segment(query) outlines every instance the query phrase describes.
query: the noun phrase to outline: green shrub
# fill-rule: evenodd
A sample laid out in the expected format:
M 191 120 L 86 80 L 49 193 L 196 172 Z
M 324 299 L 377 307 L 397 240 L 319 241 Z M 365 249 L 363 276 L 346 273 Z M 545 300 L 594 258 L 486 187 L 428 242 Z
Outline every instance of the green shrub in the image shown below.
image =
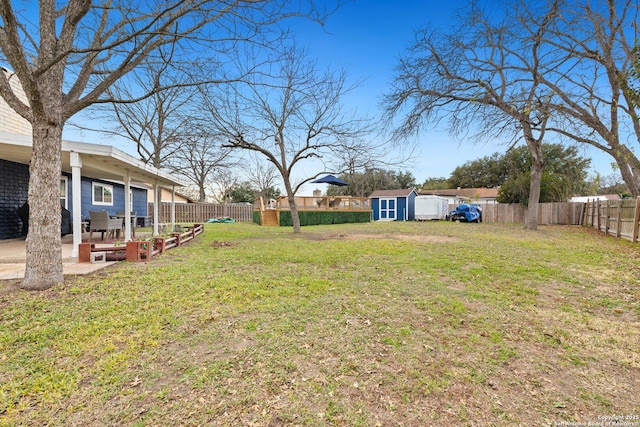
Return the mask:
M 302 211 L 298 212 L 301 226 L 314 225 L 340 224 L 345 223 L 361 223 L 370 222 L 371 218 L 371 213 L 368 211 Z M 280 211 L 280 226 L 292 226 L 293 224 L 290 211 Z
M 260 211 L 258 210 L 254 210 L 253 213 L 253 222 L 257 224 L 261 225 L 261 220 Z

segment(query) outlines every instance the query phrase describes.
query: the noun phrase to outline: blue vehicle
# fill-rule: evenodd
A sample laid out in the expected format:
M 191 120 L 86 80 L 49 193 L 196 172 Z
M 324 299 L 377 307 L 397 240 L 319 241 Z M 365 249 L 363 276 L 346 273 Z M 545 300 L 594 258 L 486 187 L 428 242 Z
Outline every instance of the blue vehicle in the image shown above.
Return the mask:
M 478 223 L 482 221 L 482 211 L 481 207 L 473 205 L 467 204 L 461 204 L 449 213 L 449 218 L 451 221 L 474 222 Z

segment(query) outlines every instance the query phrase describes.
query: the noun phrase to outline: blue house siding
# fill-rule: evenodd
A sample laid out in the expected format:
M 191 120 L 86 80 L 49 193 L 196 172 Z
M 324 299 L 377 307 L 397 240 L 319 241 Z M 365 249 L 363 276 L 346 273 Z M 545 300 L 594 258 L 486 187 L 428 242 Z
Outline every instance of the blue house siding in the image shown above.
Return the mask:
M 16 212 L 18 208 L 24 204 L 28 197 L 29 169 L 28 165 L 8 161 L 0 159 L 0 240 L 15 238 L 21 237 L 22 223 Z M 81 216 L 83 220 L 88 219 L 90 210 L 107 210 L 111 215 L 115 215 L 118 211 L 124 211 L 124 185 L 110 182 L 82 177 L 81 189 L 82 193 L 82 203 Z M 92 182 L 98 182 L 112 186 L 114 194 L 114 206 L 92 205 Z M 132 211 L 136 212 L 138 216 L 147 216 L 147 189 L 131 187 L 133 198 Z M 67 173 L 62 173 L 67 179 L 67 209 L 73 212 L 73 196 L 71 175 Z
M 114 183 L 97 179 L 93 179 L 82 177 L 81 190 L 81 196 L 82 204 L 81 215 L 83 219 L 89 218 L 89 211 L 96 211 L 105 210 L 111 215 L 116 215 L 117 211 L 125 211 L 124 185 Z M 113 205 L 108 206 L 102 205 L 94 205 L 93 202 L 92 185 L 94 182 L 108 185 L 113 187 Z M 132 211 L 136 212 L 138 216 L 147 216 L 147 190 L 133 187 L 131 187 L 133 199 Z M 72 194 L 70 189 L 69 194 Z
M 29 166 L 0 159 L 0 240 L 21 237 L 22 223 L 17 215 L 16 211 L 27 200 L 28 194 L 29 170 Z

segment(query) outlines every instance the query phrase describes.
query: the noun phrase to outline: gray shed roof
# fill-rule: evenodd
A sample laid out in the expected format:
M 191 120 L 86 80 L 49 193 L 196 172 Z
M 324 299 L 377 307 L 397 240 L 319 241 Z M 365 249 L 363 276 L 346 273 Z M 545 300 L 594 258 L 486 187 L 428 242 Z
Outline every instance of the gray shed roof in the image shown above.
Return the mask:
M 410 189 L 390 190 L 377 190 L 372 193 L 369 198 L 392 197 L 408 197 L 412 192 L 415 193 L 415 189 L 411 188 Z

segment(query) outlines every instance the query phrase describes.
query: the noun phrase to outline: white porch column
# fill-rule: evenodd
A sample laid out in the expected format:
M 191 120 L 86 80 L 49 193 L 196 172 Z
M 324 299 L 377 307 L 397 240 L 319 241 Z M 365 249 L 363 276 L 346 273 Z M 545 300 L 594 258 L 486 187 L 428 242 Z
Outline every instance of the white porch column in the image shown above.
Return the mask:
M 172 191 L 171 196 L 172 194 L 171 214 L 171 230 L 174 231 L 175 229 L 175 186 L 172 186 Z
M 127 173 L 124 177 L 124 186 L 125 198 L 124 209 L 125 213 L 124 224 L 125 227 L 124 232 L 124 241 L 126 242 L 131 241 L 131 208 L 132 210 L 130 192 L 131 191 L 130 182 L 131 180 L 130 173 L 127 169 Z
M 78 258 L 79 254 L 79 244 L 82 243 L 82 235 L 84 230 L 82 228 L 82 215 L 81 192 L 81 176 L 82 160 L 79 153 L 72 151 L 70 154 L 70 163 L 72 170 L 72 203 L 73 209 L 72 213 L 73 231 L 73 246 L 71 256 L 73 258 Z
M 158 235 L 159 210 L 160 196 L 160 188 L 156 180 L 154 184 L 154 200 L 153 211 L 154 209 L 153 216 L 153 235 L 156 236 Z

